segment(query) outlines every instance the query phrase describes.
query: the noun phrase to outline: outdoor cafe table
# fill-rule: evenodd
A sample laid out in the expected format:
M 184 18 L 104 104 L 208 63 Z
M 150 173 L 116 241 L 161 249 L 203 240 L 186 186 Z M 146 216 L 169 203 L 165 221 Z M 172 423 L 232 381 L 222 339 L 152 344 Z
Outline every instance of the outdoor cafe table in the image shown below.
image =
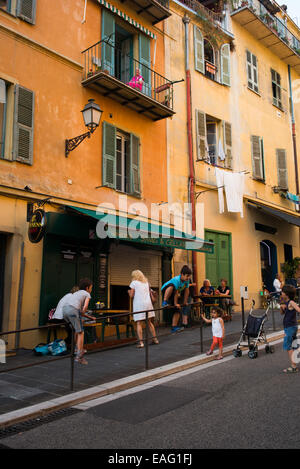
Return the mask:
M 129 330 L 130 324 L 129 315 L 130 311 L 126 310 L 103 310 L 95 309 L 93 310 L 89 310 L 89 314 L 96 316 L 96 321 L 84 321 L 84 328 L 91 327 L 96 328 L 95 331 L 97 330 L 97 327 L 102 326 L 101 338 L 97 336 L 97 331 L 95 334 L 97 341 L 104 342 L 105 329 L 106 325 L 114 324 L 116 328 L 117 339 L 120 340 L 120 336 L 119 325 L 126 324 L 126 335 L 129 336 Z
M 233 295 L 221 295 L 223 294 L 217 295 L 201 295 L 203 294 L 193 297 L 196 299 L 200 299 L 202 302 L 200 308 L 202 313 L 206 312 L 205 311 L 205 307 L 212 307 L 215 303 L 216 305 L 216 300 L 218 300 L 218 306 L 220 306 L 220 300 L 223 299 L 231 299 Z M 226 305 L 226 314 L 231 317 L 230 305 Z M 203 301 L 203 300 L 207 300 L 208 301 Z

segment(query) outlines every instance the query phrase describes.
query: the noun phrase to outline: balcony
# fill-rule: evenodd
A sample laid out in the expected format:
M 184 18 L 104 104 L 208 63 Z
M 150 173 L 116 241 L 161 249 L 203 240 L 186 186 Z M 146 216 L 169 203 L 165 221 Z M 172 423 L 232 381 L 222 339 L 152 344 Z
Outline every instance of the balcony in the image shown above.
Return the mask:
M 84 72 L 82 81 L 82 85 L 93 89 L 105 96 L 118 101 L 122 106 L 126 106 L 131 109 L 155 121 L 169 117 L 176 113 L 173 110 L 173 83 L 148 67 L 143 63 L 138 61 L 131 56 L 124 53 L 109 42 L 109 40 L 102 40 L 84 51 Z
M 234 8 L 231 16 L 236 21 L 250 33 L 260 42 L 269 49 L 284 62 L 294 68 L 295 71 L 300 74 L 300 42 L 289 30 L 282 21 L 271 13 L 271 3 L 267 0 L 262 1 L 258 0 L 234 0 Z
M 128 4 L 129 2 L 138 15 L 140 15 L 146 19 L 154 25 L 155 24 L 166 19 L 172 15 L 169 9 L 169 0 L 127 0 Z M 121 0 L 121 3 L 125 3 L 126 0 Z
M 227 31 L 224 24 L 224 17 L 222 13 L 218 13 L 208 8 L 200 3 L 200 2 L 204 0 L 197 1 L 199 0 L 177 0 L 181 3 L 196 13 L 200 20 L 204 22 L 207 28 L 216 29 L 214 30 L 219 31 L 220 35 L 224 36 L 232 40 L 233 36 L 231 32 Z

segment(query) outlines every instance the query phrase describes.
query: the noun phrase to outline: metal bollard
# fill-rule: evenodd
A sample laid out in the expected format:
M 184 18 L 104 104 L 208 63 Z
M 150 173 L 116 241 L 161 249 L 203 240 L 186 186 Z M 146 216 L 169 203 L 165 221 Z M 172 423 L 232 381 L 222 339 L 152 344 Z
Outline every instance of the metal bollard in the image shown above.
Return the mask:
M 75 340 L 75 336 L 74 338 L 75 331 L 73 327 L 72 325 L 72 334 L 71 351 L 71 385 L 70 387 L 72 392 L 74 389 L 74 358 Z
M 146 311 L 146 331 L 145 335 L 146 335 L 145 339 L 146 343 L 145 354 L 145 369 L 148 370 L 149 368 L 149 339 L 149 333 L 148 316 L 148 311 Z

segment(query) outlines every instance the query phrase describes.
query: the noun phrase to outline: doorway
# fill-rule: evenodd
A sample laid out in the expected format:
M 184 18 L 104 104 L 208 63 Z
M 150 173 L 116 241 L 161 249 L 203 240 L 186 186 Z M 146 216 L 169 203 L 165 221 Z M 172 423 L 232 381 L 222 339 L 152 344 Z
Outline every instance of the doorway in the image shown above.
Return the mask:
M 273 286 L 273 282 L 278 271 L 277 254 L 277 249 L 276 245 L 272 242 L 268 240 L 264 240 L 260 242 L 261 271 L 262 281 L 264 286 L 266 287 L 269 292 L 274 290 Z
M 5 270 L 6 248 L 6 236 L 2 234 L 0 234 L 0 331 L 2 331 L 3 316 L 4 298 L 4 281 Z
M 212 286 L 215 288 L 219 287 L 221 277 L 227 280 L 231 290 L 231 294 L 233 294 L 232 275 L 232 258 L 231 235 L 230 233 L 225 233 L 205 230 L 205 238 L 214 243 L 214 252 L 211 254 L 206 254 L 206 278 L 210 280 Z
M 133 75 L 133 59 L 132 61 L 133 53 L 133 38 L 132 34 L 127 31 L 117 24 L 115 26 L 115 77 L 124 83 L 129 82 Z

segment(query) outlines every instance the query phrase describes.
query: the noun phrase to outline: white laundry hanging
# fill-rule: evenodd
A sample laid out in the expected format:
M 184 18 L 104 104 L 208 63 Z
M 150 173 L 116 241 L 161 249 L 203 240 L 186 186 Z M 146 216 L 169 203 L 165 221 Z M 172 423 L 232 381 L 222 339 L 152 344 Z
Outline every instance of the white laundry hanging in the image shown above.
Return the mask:
M 226 157 L 223 147 L 221 139 L 219 139 L 218 154 L 219 157 L 221 161 L 224 161 Z
M 244 187 L 245 173 L 237 173 L 225 172 L 224 176 L 224 180 L 225 192 L 226 196 L 227 208 L 229 212 L 240 213 L 243 219 L 243 201 Z
M 215 167 L 216 181 L 218 189 L 219 207 L 219 214 L 224 213 L 224 196 L 223 192 L 224 182 L 224 175 L 225 171 L 221 169 Z

